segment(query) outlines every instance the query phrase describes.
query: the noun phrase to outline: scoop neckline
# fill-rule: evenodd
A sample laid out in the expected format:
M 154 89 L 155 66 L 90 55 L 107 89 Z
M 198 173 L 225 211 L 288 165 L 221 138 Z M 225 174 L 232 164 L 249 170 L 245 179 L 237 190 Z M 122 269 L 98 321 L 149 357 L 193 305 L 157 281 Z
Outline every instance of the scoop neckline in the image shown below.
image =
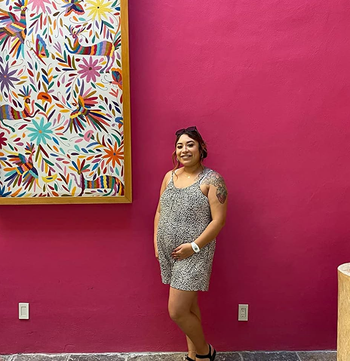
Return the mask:
M 176 187 L 175 182 L 174 184 L 173 174 L 171 180 L 175 189 L 180 190 L 186 189 L 190 187 L 199 182 L 201 178 L 198 177 L 198 179 L 190 185 L 185 187 Z M 204 166 L 204 167 L 201 173 L 198 174 L 198 176 L 201 174 L 205 173 L 203 172 L 208 168 Z M 174 173 L 175 175 L 175 170 Z

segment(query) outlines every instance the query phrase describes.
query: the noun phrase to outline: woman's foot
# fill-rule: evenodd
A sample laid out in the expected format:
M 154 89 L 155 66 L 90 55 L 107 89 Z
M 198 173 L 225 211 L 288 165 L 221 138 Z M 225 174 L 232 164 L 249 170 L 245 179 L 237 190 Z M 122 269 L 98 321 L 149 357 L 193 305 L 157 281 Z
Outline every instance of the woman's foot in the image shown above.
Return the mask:
M 189 349 L 185 359 L 185 361 L 195 361 L 196 355 L 196 351 L 195 351 L 191 349 Z
M 196 358 L 197 359 L 209 359 L 210 361 L 214 361 L 216 356 L 216 350 L 209 344 L 208 343 L 209 349 L 209 351 L 207 355 L 198 355 L 197 353 Z

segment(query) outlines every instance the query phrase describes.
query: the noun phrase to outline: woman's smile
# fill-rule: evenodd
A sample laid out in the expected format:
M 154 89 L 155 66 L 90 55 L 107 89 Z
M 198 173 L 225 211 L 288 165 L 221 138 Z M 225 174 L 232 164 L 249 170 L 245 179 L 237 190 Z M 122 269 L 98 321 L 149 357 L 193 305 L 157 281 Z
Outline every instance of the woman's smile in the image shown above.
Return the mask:
M 176 145 L 176 153 L 178 160 L 179 158 L 180 163 L 186 162 L 186 163 L 190 161 L 195 163 L 194 164 L 201 161 L 200 160 L 199 143 L 191 138 L 186 134 L 183 134 L 179 139 Z

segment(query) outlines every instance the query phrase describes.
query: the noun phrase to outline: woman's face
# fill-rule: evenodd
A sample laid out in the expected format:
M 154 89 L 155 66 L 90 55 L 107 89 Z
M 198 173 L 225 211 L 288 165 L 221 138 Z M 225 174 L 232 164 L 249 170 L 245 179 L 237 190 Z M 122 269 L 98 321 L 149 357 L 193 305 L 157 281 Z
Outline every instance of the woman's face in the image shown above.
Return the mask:
M 199 143 L 193 139 L 188 136 L 187 134 L 184 134 L 180 136 L 176 145 L 176 154 L 177 158 L 182 165 L 187 166 L 191 166 L 195 165 L 200 162 L 200 158 Z

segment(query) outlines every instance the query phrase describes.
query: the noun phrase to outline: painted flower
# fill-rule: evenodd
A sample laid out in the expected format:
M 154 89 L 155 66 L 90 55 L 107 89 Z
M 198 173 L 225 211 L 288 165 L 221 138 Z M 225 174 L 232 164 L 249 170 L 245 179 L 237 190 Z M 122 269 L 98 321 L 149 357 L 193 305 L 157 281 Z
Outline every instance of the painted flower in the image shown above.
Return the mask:
M 111 13 L 113 13 L 113 9 L 110 7 L 110 3 L 109 1 L 101 0 L 86 0 L 86 4 L 88 5 L 86 9 L 89 13 L 88 15 L 92 17 L 93 20 L 98 20 L 100 23 L 102 18 L 103 17 L 107 19 L 107 15 Z
M 49 102 L 51 105 L 52 99 L 52 98 L 50 94 L 46 92 L 40 92 L 37 97 L 38 100 L 42 100 L 42 103 L 47 102 Z
M 46 11 L 46 7 L 50 7 L 51 5 L 51 1 L 49 0 L 29 0 L 29 3 L 32 7 L 33 12 L 44 12 Z
M 35 128 L 31 127 L 26 128 L 31 132 L 29 135 L 31 141 L 37 140 L 36 141 L 37 146 L 41 143 L 46 144 L 46 139 L 52 139 L 50 135 L 48 135 L 53 133 L 51 129 L 49 129 L 51 125 L 50 121 L 44 125 L 44 118 L 42 118 L 40 124 L 33 119 L 32 122 Z
M 114 147 L 112 149 L 112 147 L 108 145 L 108 148 L 104 150 L 106 154 L 102 157 L 105 159 L 107 159 L 107 164 L 112 163 L 113 168 L 114 168 L 116 163 L 121 166 L 121 162 L 124 158 L 123 145 L 121 145 L 118 149 L 118 144 L 116 143 L 114 143 Z
M 14 86 L 12 82 L 14 81 L 18 81 L 19 79 L 13 76 L 16 72 L 18 70 L 13 70 L 9 72 L 9 62 L 7 62 L 4 68 L 1 63 L 0 66 L 0 88 L 2 92 L 6 87 L 8 92 L 10 90 L 10 86 L 12 89 Z
M 100 76 L 99 70 L 103 67 L 101 66 L 97 66 L 97 65 L 99 61 L 97 58 L 94 62 L 92 57 L 90 57 L 88 62 L 85 58 L 82 58 L 82 60 L 83 64 L 79 64 L 78 66 L 82 69 L 77 72 L 81 75 L 82 78 L 86 78 L 87 83 L 88 82 L 92 82 L 90 81 L 96 82 L 96 77 Z
M 2 132 L 0 134 L 0 149 L 2 149 L 4 145 L 5 146 L 7 145 L 6 140 L 7 142 L 7 137 L 6 139 L 5 134 L 6 133 Z

